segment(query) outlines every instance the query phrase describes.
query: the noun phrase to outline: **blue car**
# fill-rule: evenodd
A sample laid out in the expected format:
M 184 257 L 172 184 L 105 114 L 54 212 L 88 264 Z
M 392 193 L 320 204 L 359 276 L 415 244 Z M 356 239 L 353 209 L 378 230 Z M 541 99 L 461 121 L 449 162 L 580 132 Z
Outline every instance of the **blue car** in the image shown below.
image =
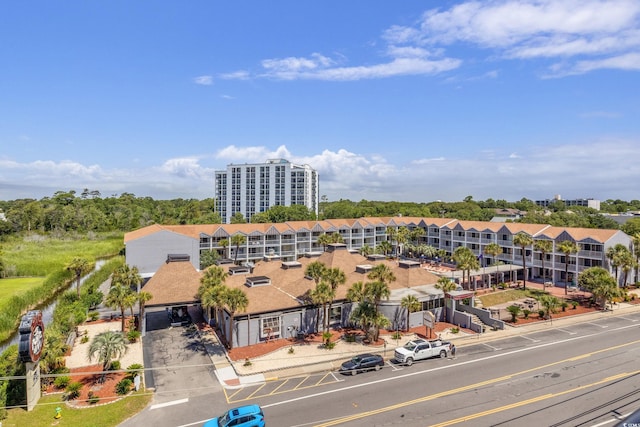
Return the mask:
M 259 405 L 247 405 L 231 409 L 219 417 L 211 419 L 204 424 L 204 427 L 264 427 L 265 424 L 263 411 Z

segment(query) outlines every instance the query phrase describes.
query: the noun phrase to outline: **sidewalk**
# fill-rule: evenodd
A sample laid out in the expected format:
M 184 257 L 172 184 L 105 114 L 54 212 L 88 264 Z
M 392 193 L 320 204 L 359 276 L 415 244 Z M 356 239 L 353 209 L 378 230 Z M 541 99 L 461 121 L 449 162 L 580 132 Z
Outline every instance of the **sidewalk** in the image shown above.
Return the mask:
M 338 369 L 342 363 L 354 355 L 362 353 L 378 353 L 388 360 L 392 359 L 395 347 L 403 345 L 410 340 L 419 337 L 413 333 L 405 334 L 397 341 L 388 336 L 381 336 L 387 345 L 379 346 L 364 345 L 360 343 L 349 343 L 342 340 L 337 341 L 333 349 L 327 350 L 317 343 L 295 344 L 281 348 L 265 355 L 252 358 L 249 367 L 242 361 L 231 361 L 224 346 L 218 339 L 212 328 L 205 324 L 199 324 L 199 332 L 203 343 L 215 367 L 216 376 L 223 387 L 229 389 L 240 388 L 247 385 Z M 480 334 L 470 334 L 462 331 L 456 334 L 445 332 L 441 334 L 441 339 L 455 342 L 459 355 L 464 353 L 465 346 L 526 334 L 532 332 L 564 327 L 581 322 L 588 322 L 624 312 L 640 312 L 639 304 L 619 303 L 613 311 L 601 311 L 564 317 L 549 321 L 526 324 L 519 326 L 507 326 L 505 330 L 490 331 Z

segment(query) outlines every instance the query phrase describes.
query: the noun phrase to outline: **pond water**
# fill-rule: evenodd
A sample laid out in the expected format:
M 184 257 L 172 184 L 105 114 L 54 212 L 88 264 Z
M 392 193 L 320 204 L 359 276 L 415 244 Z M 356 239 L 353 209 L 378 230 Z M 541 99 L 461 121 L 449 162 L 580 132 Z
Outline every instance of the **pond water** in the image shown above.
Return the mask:
M 51 322 L 53 318 L 53 314 L 58 302 L 58 298 L 55 298 L 49 302 L 45 302 L 42 306 L 38 306 L 36 309 L 42 311 L 43 322 L 46 326 Z M 10 345 L 17 344 L 19 343 L 19 335 L 16 330 L 9 339 L 5 341 L 0 344 L 0 353 L 4 352 Z M 106 260 L 98 260 L 93 271 L 81 278 L 81 284 L 94 272 L 100 269 L 106 262 Z M 68 287 L 75 286 L 75 281 Z M 59 294 L 61 295 L 64 291 Z

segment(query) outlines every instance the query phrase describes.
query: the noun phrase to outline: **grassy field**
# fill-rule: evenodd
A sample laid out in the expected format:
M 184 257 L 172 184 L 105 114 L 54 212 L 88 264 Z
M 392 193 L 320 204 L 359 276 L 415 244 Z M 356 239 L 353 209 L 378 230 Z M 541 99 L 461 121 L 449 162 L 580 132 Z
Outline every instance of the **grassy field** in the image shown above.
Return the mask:
M 118 425 L 132 415 L 140 412 L 151 400 L 152 394 L 139 391 L 117 402 L 89 408 L 75 409 L 67 406 L 62 400 L 62 394 L 48 395 L 41 398 L 33 411 L 28 412 L 22 408 L 9 409 L 9 417 L 2 421 L 2 427 L 21 427 L 25 426 L 40 427 L 56 425 L 62 427 L 66 426 L 73 427 L 109 427 Z M 57 407 L 61 408 L 61 418 L 54 419 Z
M 42 236 L 33 236 L 26 238 L 12 239 L 2 244 L 3 256 L 6 270 L 9 276 L 25 277 L 30 276 L 45 276 L 54 271 L 61 269 L 75 257 L 82 257 L 94 262 L 97 258 L 117 255 L 123 247 L 123 234 L 110 234 L 90 239 L 86 238 L 76 240 L 58 239 Z
M 34 286 L 41 285 L 44 279 L 43 277 L 30 277 L 28 278 L 18 278 L 0 279 L 0 301 L 7 299 L 14 295 L 18 295 L 22 294 L 26 292 Z

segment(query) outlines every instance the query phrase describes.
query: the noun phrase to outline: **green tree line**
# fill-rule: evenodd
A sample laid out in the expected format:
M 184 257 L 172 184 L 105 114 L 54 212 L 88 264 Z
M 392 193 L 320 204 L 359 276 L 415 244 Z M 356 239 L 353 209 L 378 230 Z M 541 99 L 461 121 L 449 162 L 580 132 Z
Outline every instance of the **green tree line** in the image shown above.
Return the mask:
M 210 224 L 221 223 L 221 218 L 216 209 L 215 200 L 211 198 L 200 200 L 192 199 L 155 200 L 150 197 L 137 197 L 130 193 L 103 197 L 99 192 L 86 189 L 79 194 L 74 191 L 56 191 L 53 196 L 40 199 L 21 199 L 9 201 L 0 201 L 0 209 L 6 220 L 0 220 L 0 237 L 20 233 L 41 233 L 64 234 L 72 232 L 81 234 L 113 231 L 126 232 L 153 224 Z M 254 223 L 282 222 L 286 221 L 345 218 L 408 216 L 413 217 L 441 217 L 465 220 L 488 221 L 496 215 L 496 209 L 517 209 L 525 214 L 516 221 L 528 223 L 541 223 L 567 227 L 601 228 L 626 229 L 602 213 L 621 213 L 631 211 L 640 211 L 640 201 L 601 200 L 601 211 L 583 207 L 566 207 L 562 201 L 556 201 L 546 208 L 539 207 L 531 200 L 525 198 L 514 202 L 490 199 L 478 202 L 468 195 L 464 200 L 452 202 L 434 201 L 429 202 L 361 201 L 344 200 L 328 201 L 325 196 L 320 203 L 318 217 L 303 206 L 275 206 L 265 212 L 256 213 L 250 220 Z M 233 223 L 247 222 L 244 217 L 237 213 L 232 218 Z

